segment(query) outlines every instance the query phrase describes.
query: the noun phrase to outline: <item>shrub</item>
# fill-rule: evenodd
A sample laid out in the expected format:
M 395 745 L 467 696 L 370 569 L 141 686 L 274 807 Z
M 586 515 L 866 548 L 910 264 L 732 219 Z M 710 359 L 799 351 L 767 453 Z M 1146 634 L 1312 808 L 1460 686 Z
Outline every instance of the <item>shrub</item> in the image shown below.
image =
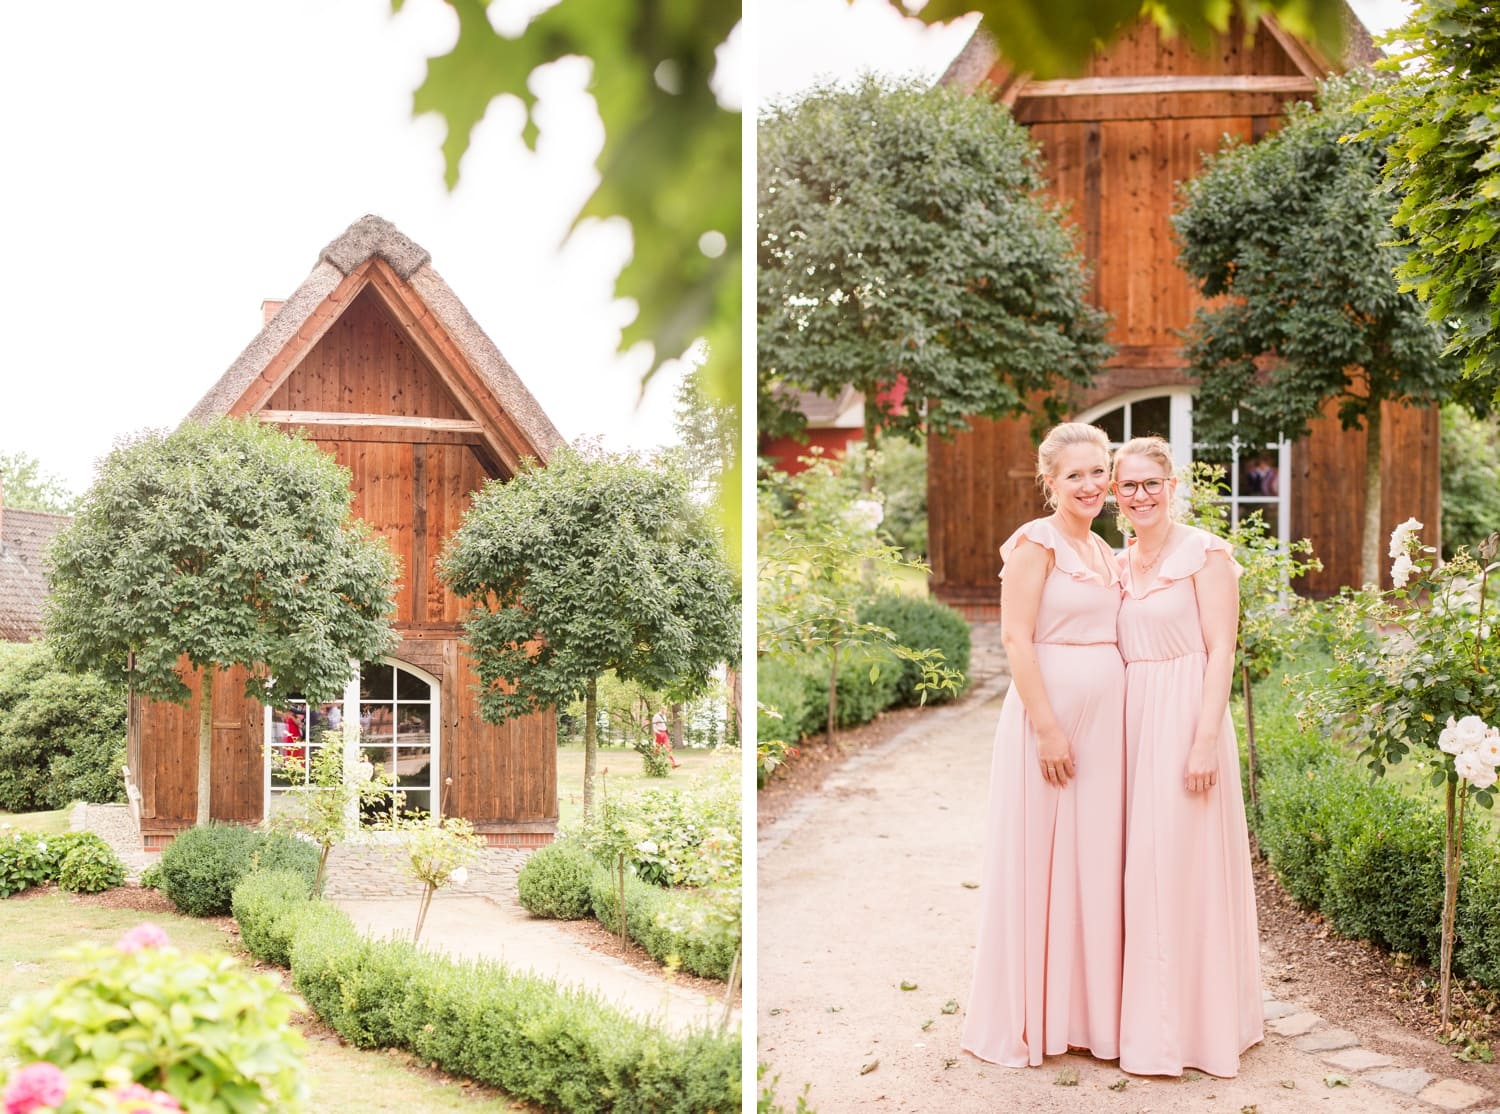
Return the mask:
M 887 654 L 862 648 L 840 652 L 838 661 L 837 722 L 838 727 L 856 726 L 870 721 L 894 703 L 902 674 L 900 661 Z M 825 700 L 831 672 L 831 656 L 818 654 L 818 673 Z M 826 703 L 820 718 L 820 726 L 826 727 Z
M 613 869 L 617 854 L 624 854 L 628 869 L 646 881 L 661 885 L 701 886 L 739 877 L 741 866 L 741 806 L 738 784 L 738 763 L 721 763 L 701 788 L 690 793 L 674 788 L 652 788 L 609 799 L 581 834 L 581 841 L 604 865 Z
M 243 945 L 259 959 L 285 967 L 290 963 L 289 951 L 294 925 L 292 921 L 307 905 L 305 899 L 311 896 L 312 888 L 300 872 L 281 869 L 255 871 L 243 878 L 232 893 L 231 912 L 239 926 Z
M 1488 987 L 1500 989 L 1500 842 L 1489 832 L 1480 842 L 1480 854 L 1471 854 L 1466 847 L 1465 875 L 1459 894 L 1455 959 L 1458 968 Z
M 490 962 L 462 962 L 424 952 L 405 942 L 367 940 L 358 935 L 346 915 L 308 894 L 289 877 L 258 873 L 242 882 L 234 900 L 243 938 L 258 956 L 278 947 L 289 951 L 294 985 L 320 1017 L 350 1042 L 365 1047 L 384 1045 L 408 1049 L 424 1061 L 554 1109 L 585 1112 L 729 1114 L 739 1109 L 739 1041 L 700 1033 L 682 1039 L 659 1031 L 591 995 Z
M 0 835 L 0 899 L 34 886 L 43 885 L 55 878 L 55 866 L 45 838 L 33 833 L 13 832 L 7 835 Z
M 22 812 L 61 808 L 75 800 L 105 803 L 125 800 L 121 769 L 125 759 L 125 691 L 96 674 L 75 674 L 59 669 L 46 643 L 36 643 L 9 651 L 0 660 L 0 810 Z
M 302 1037 L 289 1027 L 296 1000 L 280 989 L 274 976 L 249 973 L 226 955 L 185 955 L 165 945 L 165 933 L 147 924 L 127 934 L 115 948 L 83 947 L 63 955 L 78 961 L 81 969 L 50 988 L 19 1000 L 9 1014 L 0 1019 L 0 1052 L 19 1061 L 45 1060 L 63 1068 L 73 1085 L 114 1087 L 132 1080 L 165 1089 L 190 1111 L 298 1109 L 309 1095 L 301 1071 Z
M 62 889 L 74 892 L 97 893 L 124 884 L 125 868 L 114 850 L 102 839 L 92 832 L 73 833 L 79 838 L 67 841 L 59 851 L 57 882 Z
M 262 832 L 238 825 L 213 823 L 185 830 L 162 852 L 160 864 L 163 891 L 183 913 L 194 916 L 213 916 L 229 914 L 234 887 L 251 870 L 289 868 L 305 875 L 310 886 L 316 874 L 318 853 L 312 845 L 279 832 Z
M 826 721 L 826 685 L 817 675 L 814 658 L 806 654 L 795 655 L 769 654 L 758 658 L 757 701 L 761 708 L 757 714 L 758 738 L 781 738 L 794 745 L 804 737 L 822 730 Z M 770 715 L 767 710 L 774 710 L 775 716 Z
M 142 888 L 160 890 L 162 886 L 162 875 L 160 862 L 156 861 L 148 865 L 141 873 L 139 883 Z
M 728 980 L 739 935 L 711 918 L 693 915 L 713 899 L 697 891 L 666 891 L 626 874 L 625 881 L 626 933 L 659 962 L 679 966 L 700 977 Z M 594 915 L 604 927 L 617 934 L 620 929 L 618 877 L 601 869 L 590 879 L 590 894 Z
M 539 849 L 529 856 L 518 876 L 518 894 L 521 904 L 532 914 L 546 918 L 571 920 L 591 916 L 590 882 L 595 873 L 604 873 L 603 869 L 586 850 L 575 841 L 561 839 Z
M 918 649 L 935 649 L 942 652 L 945 664 L 964 674 L 963 683 L 957 691 L 934 689 L 927 693 L 928 703 L 955 700 L 967 686 L 971 647 L 971 632 L 968 624 L 957 611 L 930 598 L 888 593 L 878 595 L 861 605 L 858 614 L 859 621 L 889 628 L 901 644 Z M 891 668 L 897 670 L 895 702 L 911 707 L 922 702 L 922 694 L 917 688 L 922 676 L 921 669 L 913 662 L 898 659 Z

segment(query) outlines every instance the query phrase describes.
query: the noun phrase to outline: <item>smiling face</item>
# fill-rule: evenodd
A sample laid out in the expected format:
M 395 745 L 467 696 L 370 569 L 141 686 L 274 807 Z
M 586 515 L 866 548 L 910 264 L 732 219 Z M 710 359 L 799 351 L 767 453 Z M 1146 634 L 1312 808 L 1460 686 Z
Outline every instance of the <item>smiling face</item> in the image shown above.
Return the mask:
M 1160 462 L 1144 454 L 1130 453 L 1117 456 L 1115 463 L 1114 485 L 1119 506 L 1137 535 L 1168 520 L 1177 484 Z M 1146 490 L 1145 482 L 1156 480 L 1166 480 L 1154 494 Z M 1136 484 L 1133 494 L 1121 493 L 1121 485 Z
M 1103 509 L 1108 485 L 1108 455 L 1102 448 L 1092 443 L 1078 443 L 1064 447 L 1056 458 L 1056 470 L 1046 478 L 1046 484 L 1058 513 L 1092 520 Z

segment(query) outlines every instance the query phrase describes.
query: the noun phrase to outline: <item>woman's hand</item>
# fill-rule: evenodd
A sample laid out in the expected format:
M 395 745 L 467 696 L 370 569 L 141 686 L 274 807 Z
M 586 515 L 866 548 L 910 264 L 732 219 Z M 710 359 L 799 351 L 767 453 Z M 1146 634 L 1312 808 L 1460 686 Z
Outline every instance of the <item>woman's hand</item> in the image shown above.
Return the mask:
M 1074 762 L 1069 741 L 1059 728 L 1051 731 L 1039 733 L 1038 749 L 1039 765 L 1044 779 L 1049 784 L 1059 788 L 1064 787 L 1075 774 Z
M 1219 764 L 1217 738 L 1195 740 L 1189 751 L 1186 766 L 1184 782 L 1186 790 L 1190 793 L 1204 792 L 1217 785 Z

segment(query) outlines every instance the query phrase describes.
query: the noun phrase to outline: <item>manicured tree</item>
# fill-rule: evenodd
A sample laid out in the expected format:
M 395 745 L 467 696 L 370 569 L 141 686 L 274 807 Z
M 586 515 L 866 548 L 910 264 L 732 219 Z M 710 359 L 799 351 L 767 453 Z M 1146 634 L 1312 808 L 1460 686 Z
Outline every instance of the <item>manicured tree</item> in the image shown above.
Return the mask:
M 1022 127 L 992 101 L 948 89 L 886 84 L 872 76 L 853 89 L 821 88 L 793 105 L 773 109 L 761 120 L 758 185 L 758 296 L 761 428 L 766 433 L 795 432 L 801 423 L 787 395 L 800 389 L 832 396 L 851 385 L 865 396 L 866 444 L 873 447 L 876 429 L 919 442 L 925 433 L 947 436 L 964 428 L 968 415 L 1000 416 L 1025 412 L 1041 392 L 1049 419 L 1058 417 L 1058 390 L 1088 382 L 1107 356 L 1104 315 L 1087 303 L 1086 271 L 1055 206 L 1042 199 L 1043 179 L 1037 147 Z M 900 404 L 891 391 L 903 382 Z
M 191 694 L 178 670 L 181 656 L 199 675 L 200 708 L 196 824 L 209 821 L 213 692 L 217 670 L 237 665 L 247 668 L 246 697 L 275 704 L 296 692 L 315 704 L 341 693 L 356 661 L 378 658 L 393 642 L 388 620 L 395 588 L 396 562 L 385 544 L 350 516 L 349 474 L 309 441 L 284 435 L 253 420 L 222 418 L 206 424 L 189 423 L 170 434 L 149 432 L 121 443 L 107 456 L 74 524 L 57 539 L 51 552 L 53 593 L 48 602 L 48 633 L 58 660 L 66 666 L 123 678 L 137 693 L 186 705 Z
M 1401 255 L 1390 243 L 1390 218 L 1397 202 L 1378 187 L 1385 154 L 1377 140 L 1348 138 L 1367 122 L 1354 103 L 1368 88 L 1368 75 L 1325 82 L 1316 108 L 1302 103 L 1290 108 L 1283 128 L 1252 146 L 1230 145 L 1182 189 L 1182 207 L 1172 220 L 1181 242 L 1181 262 L 1213 304 L 1196 313 L 1186 353 L 1201 382 L 1194 406 L 1196 437 L 1209 444 L 1257 444 L 1304 436 L 1327 402 L 1334 401 L 1343 427 L 1366 429 L 1365 510 L 1360 575 L 1365 583 L 1381 582 L 1381 403 L 1434 404 L 1447 398 L 1461 374 L 1456 360 L 1443 358 L 1444 336 L 1426 320 L 1414 295 L 1400 292 L 1392 275 Z
M 612 668 L 620 679 L 685 697 L 704 688 L 716 664 L 738 662 L 740 632 L 740 597 L 736 578 L 722 556 L 719 539 L 705 512 L 688 497 L 686 480 L 676 469 L 631 456 L 564 448 L 544 467 L 528 466 L 507 482 L 490 482 L 477 497 L 443 552 L 439 571 L 451 588 L 474 605 L 464 627 L 481 682 L 480 711 L 485 720 L 496 722 L 585 698 L 584 814 L 591 817 L 597 752 L 596 705 L 598 678 Z
M 1426 0 L 1417 4 L 1408 22 L 1391 36 L 1408 47 L 1384 64 L 1400 76 L 1368 99 L 1370 134 L 1389 141 L 1390 157 L 1383 172 L 1401 200 L 1392 220 L 1405 237 L 1396 272 L 1403 285 L 1425 302 L 1430 319 L 1453 329 L 1450 350 L 1462 359 L 1474 403 L 1484 399 L 1500 405 L 1500 303 L 1494 276 L 1500 264 L 1500 208 L 1496 203 L 1496 165 L 1500 158 L 1500 10 L 1479 0 Z

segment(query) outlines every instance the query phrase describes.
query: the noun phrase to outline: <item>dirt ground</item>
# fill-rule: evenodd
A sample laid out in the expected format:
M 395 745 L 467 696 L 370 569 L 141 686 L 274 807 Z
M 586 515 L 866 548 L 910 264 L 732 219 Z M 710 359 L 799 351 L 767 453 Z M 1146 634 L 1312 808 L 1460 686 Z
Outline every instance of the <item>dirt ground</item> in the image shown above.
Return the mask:
M 1114 1065 L 1079 1054 L 1051 1058 L 1039 1069 L 1016 1071 L 982 1063 L 957 1048 L 973 956 L 983 821 L 992 734 L 1006 678 L 991 666 L 970 696 L 957 705 L 900 714 L 846 735 L 837 755 L 814 743 L 762 793 L 759 803 L 759 1057 L 789 1110 L 807 1083 L 809 1106 L 818 1111 L 1070 1111 L 1175 1112 L 1438 1111 L 1444 1107 L 1377 1084 L 1297 1048 L 1293 1038 L 1273 1035 L 1243 1056 L 1240 1076 L 1228 1081 L 1189 1073 L 1181 1080 L 1127 1076 Z M 1291 904 L 1267 870 L 1258 871 L 1263 975 L 1267 996 L 1321 1015 L 1327 1029 L 1348 1030 L 1365 1050 L 1391 1056 L 1394 1068 L 1413 1068 L 1480 1087 L 1487 1094 L 1455 1108 L 1500 1112 L 1500 1066 L 1459 1061 L 1435 1038 L 1429 972 L 1393 960 L 1368 944 L 1344 940 Z M 1466 1002 L 1467 1015 L 1483 1032 L 1483 1009 L 1496 1010 L 1494 998 Z

